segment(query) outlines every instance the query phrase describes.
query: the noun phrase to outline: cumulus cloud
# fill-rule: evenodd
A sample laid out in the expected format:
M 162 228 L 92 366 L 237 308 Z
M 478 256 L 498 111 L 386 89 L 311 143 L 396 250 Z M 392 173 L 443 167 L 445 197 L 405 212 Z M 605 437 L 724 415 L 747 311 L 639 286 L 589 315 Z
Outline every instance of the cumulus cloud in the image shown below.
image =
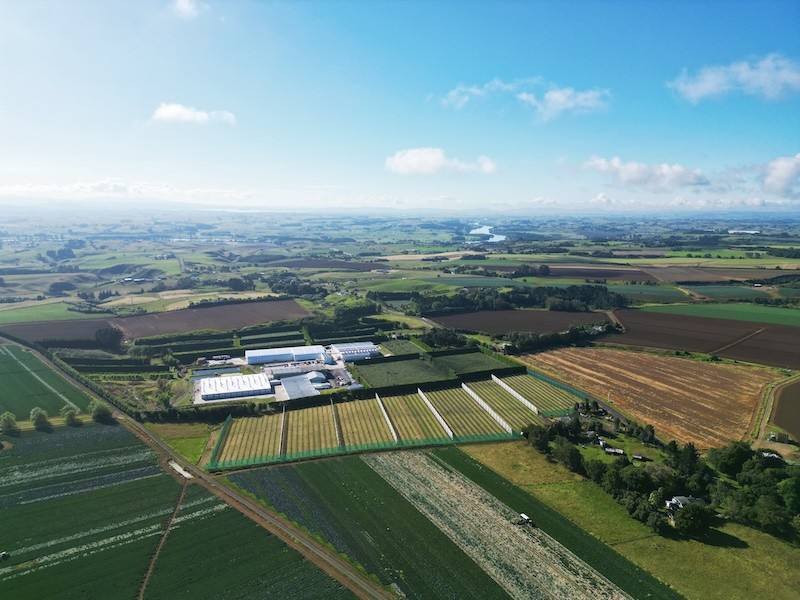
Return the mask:
M 517 79 L 508 83 L 496 78 L 485 84 L 468 86 L 460 84 L 448 92 L 441 100 L 443 106 L 460 109 L 473 99 L 484 98 L 499 94 L 512 94 L 517 101 L 536 110 L 537 117 L 544 121 L 550 120 L 567 113 L 578 114 L 596 112 L 607 108 L 611 95 L 609 90 L 596 88 L 587 90 L 577 90 L 572 87 L 561 87 L 551 83 L 546 83 L 540 78 Z
M 745 61 L 723 65 L 706 66 L 692 76 L 685 70 L 675 79 L 667 83 L 668 87 L 674 90 L 685 99 L 694 104 L 707 98 L 723 96 L 728 93 L 737 92 L 760 97 L 769 100 L 776 100 L 788 94 L 800 92 L 800 63 L 777 54 L 771 54 L 755 62 Z
M 445 172 L 456 172 L 460 173 L 475 172 L 491 174 L 497 171 L 497 164 L 487 156 L 480 156 L 473 162 L 464 162 L 458 159 L 447 157 L 443 149 L 435 147 L 424 147 L 401 150 L 385 159 L 385 169 L 392 173 L 403 175 L 410 175 L 414 174 L 429 175 Z
M 800 194 L 800 152 L 794 156 L 783 157 L 779 157 L 773 160 L 766 165 L 763 186 L 766 191 L 781 195 L 790 195 L 795 196 Z
M 595 170 L 608 176 L 625 186 L 645 188 L 655 191 L 666 191 L 680 187 L 695 186 L 707 186 L 710 182 L 699 169 L 692 169 L 679 164 L 648 164 L 631 161 L 623 162 L 618 156 L 610 159 L 594 156 L 582 165 L 584 169 Z
M 211 122 L 220 122 L 232 125 L 236 125 L 236 119 L 234 114 L 228 111 L 210 111 L 200 110 L 177 103 L 161 103 L 155 110 L 151 118 L 152 121 L 193 123 L 204 124 Z
M 172 12 L 179 18 L 188 20 L 195 19 L 200 15 L 201 10 L 206 10 L 209 6 L 196 0 L 174 0 L 171 4 Z

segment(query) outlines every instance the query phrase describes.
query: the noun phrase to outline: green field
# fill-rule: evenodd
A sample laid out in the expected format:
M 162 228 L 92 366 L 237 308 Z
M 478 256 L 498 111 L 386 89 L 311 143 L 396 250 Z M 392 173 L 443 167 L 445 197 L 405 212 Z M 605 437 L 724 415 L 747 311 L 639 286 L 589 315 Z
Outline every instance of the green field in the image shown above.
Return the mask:
M 769 297 L 763 288 L 757 288 L 741 286 L 727 285 L 695 285 L 687 287 L 694 292 L 700 295 L 708 297 L 712 299 L 744 299 L 765 298 Z
M 38 406 L 51 416 L 58 416 L 60 409 L 71 403 L 84 412 L 91 400 L 88 396 L 79 390 L 37 358 L 33 353 L 18 346 L 4 343 L 0 348 L 0 377 L 2 377 L 2 390 L 0 394 L 0 412 L 11 411 L 18 420 L 28 420 L 31 409 Z
M 680 596 L 633 563 L 545 504 L 456 448 L 431 449 L 431 454 L 457 470 L 514 510 L 528 514 L 537 526 L 601 573 L 611 581 L 635 598 L 679 598 Z
M 420 359 L 408 360 L 384 363 L 362 364 L 357 365 L 356 370 L 370 387 L 381 387 L 408 384 L 416 384 L 435 381 L 439 381 L 450 378 L 431 363 Z
M 466 447 L 465 451 L 484 465 L 477 474 L 489 473 L 489 480 L 511 481 L 502 485 L 520 489 L 543 504 L 545 512 L 540 515 L 535 508 L 531 508 L 534 521 L 545 530 L 550 526 L 540 521 L 551 510 L 557 511 L 567 519 L 593 536 L 594 543 L 604 542 L 614 547 L 609 557 L 619 554 L 668 584 L 688 598 L 725 598 L 747 600 L 761 596 L 764 590 L 770 590 L 770 596 L 776 598 L 793 598 L 797 596 L 797 565 L 800 560 L 800 547 L 755 529 L 732 523 L 724 523 L 712 529 L 706 538 L 699 540 L 657 536 L 645 525 L 631 518 L 625 509 L 595 484 L 550 461 L 524 443 L 514 444 L 485 444 Z M 567 545 L 556 532 L 550 534 Z M 643 593 L 632 592 L 635 598 L 644 597 Z
M 0 311 L 0 325 L 45 321 L 64 320 L 87 319 L 95 319 L 104 315 L 84 313 L 66 310 L 69 304 L 65 302 L 57 302 L 55 303 L 45 303 L 34 306 L 29 306 L 10 309 Z
M 419 346 L 408 340 L 389 340 L 381 342 L 381 346 L 393 355 L 421 354 L 423 351 Z
M 502 378 L 503 382 L 519 393 L 539 410 L 540 414 L 547 416 L 560 415 L 566 412 L 571 412 L 575 403 L 579 401 L 577 397 L 546 382 L 529 375 L 520 375 Z
M 408 598 L 473 599 L 506 598 L 504 591 L 434 525 L 359 458 L 348 457 L 299 464 L 294 466 L 264 468 L 230 475 L 228 479 L 238 486 L 255 495 L 277 511 L 333 545 L 336 549 L 378 577 L 383 584 L 396 586 Z
M 660 285 L 615 285 L 609 287 L 609 289 L 635 301 L 646 302 L 665 302 L 686 300 L 688 295 L 675 287 Z
M 781 325 L 800 326 L 800 309 L 774 307 L 743 303 L 735 303 L 733 304 L 687 304 L 643 307 L 640 310 L 670 314 L 725 319 Z
M 353 594 L 306 561 L 300 554 L 287 548 L 285 544 L 202 488 L 194 486 L 189 488 L 157 561 L 144 598 L 150 600 L 184 597 L 203 598 L 274 598 L 335 599 L 354 598 Z
M 488 355 L 478 352 L 472 352 L 465 354 L 455 354 L 451 355 L 434 357 L 433 362 L 445 372 L 451 371 L 458 375 L 475 372 L 506 368 L 508 365 Z

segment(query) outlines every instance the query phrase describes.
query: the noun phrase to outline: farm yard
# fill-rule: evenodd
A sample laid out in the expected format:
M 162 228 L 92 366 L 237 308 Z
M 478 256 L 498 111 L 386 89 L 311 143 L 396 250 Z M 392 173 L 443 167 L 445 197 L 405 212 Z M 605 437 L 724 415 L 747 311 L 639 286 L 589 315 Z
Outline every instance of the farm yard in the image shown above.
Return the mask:
M 564 331 L 573 325 L 578 326 L 599 323 L 610 320 L 605 313 L 576 313 L 542 310 L 501 310 L 499 311 L 481 311 L 436 317 L 432 319 L 439 324 L 449 328 L 493 334 L 506 333 L 513 331 L 547 332 L 552 331 Z
M 625 334 L 606 337 L 604 341 L 624 345 L 708 353 L 743 361 L 795 369 L 800 368 L 800 344 L 795 343 L 800 335 L 800 327 L 738 320 L 712 318 L 636 310 L 619 310 L 614 313 L 626 329 Z
M 461 388 L 449 388 L 444 390 L 430 391 L 425 393 L 432 404 L 450 427 L 457 438 L 490 434 L 504 434 L 504 429 Z
M 0 344 L 0 375 L 3 389 L 0 395 L 0 413 L 7 411 L 12 412 L 18 420 L 28 420 L 32 408 L 39 406 L 51 417 L 58 415 L 61 408 L 68 404 L 79 412 L 85 412 L 90 402 L 90 398 L 46 365 L 30 351 L 19 346 L 11 344 Z
M 344 446 L 349 446 L 382 443 L 391 443 L 393 439 L 388 425 L 380 410 L 377 400 L 360 400 L 342 403 L 336 405 L 343 435 Z
M 446 600 L 505 598 L 507 594 L 454 543 L 359 457 L 345 457 L 285 466 L 270 467 L 227 475 L 228 480 L 262 500 L 292 521 L 329 541 L 338 552 L 346 555 L 404 598 L 439 598 Z
M 466 384 L 473 391 L 504 419 L 510 424 L 514 431 L 523 431 L 529 424 L 537 424 L 541 425 L 545 423 L 545 419 L 532 411 L 512 395 L 493 381 L 479 381 Z
M 561 416 L 572 411 L 574 404 L 579 401 L 577 397 L 569 393 L 532 376 L 526 375 L 503 377 L 501 381 L 520 394 L 537 408 L 543 416 Z
M 782 377 L 772 369 L 740 365 L 718 364 L 647 353 L 597 348 L 569 348 L 524 356 L 524 360 L 538 370 L 548 373 L 604 399 L 609 398 L 613 406 L 630 415 L 640 423 L 654 425 L 657 435 L 666 440 L 673 439 L 683 443 L 692 442 L 700 448 L 718 447 L 730 441 L 743 439 L 749 430 L 765 385 Z

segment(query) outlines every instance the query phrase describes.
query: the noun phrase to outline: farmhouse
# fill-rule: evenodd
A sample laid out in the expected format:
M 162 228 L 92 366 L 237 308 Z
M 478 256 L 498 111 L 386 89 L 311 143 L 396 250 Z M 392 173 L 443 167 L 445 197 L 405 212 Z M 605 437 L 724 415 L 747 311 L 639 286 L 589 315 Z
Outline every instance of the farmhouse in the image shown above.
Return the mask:
M 330 346 L 331 355 L 338 360 L 349 361 L 353 361 L 365 359 L 380 355 L 380 349 L 372 342 L 354 342 L 350 343 L 345 343 L 335 344 Z
M 691 496 L 675 496 L 671 499 L 666 501 L 666 507 L 669 511 L 673 511 L 684 507 L 690 504 L 696 503 L 704 506 L 706 504 L 704 500 L 700 498 L 696 498 Z
M 324 347 L 320 345 L 314 345 L 312 346 L 304 346 L 277 348 L 246 350 L 245 357 L 248 364 L 261 364 L 312 361 L 318 361 L 329 362 L 329 356 Z
M 240 398 L 268 395 L 272 393 L 272 388 L 268 378 L 264 373 L 258 374 L 200 378 L 200 389 L 201 399 L 205 401 L 214 400 Z

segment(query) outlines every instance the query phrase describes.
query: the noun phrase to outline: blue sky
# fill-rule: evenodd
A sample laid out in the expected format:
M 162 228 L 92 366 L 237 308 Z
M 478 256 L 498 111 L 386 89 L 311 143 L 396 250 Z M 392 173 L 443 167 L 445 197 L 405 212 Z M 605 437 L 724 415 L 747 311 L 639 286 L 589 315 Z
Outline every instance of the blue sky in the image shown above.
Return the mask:
M 477 2 L 347 1 L 309 2 L 224 2 L 191 0 L 16 2 L 0 2 L 0 204 L 24 199 L 137 201 L 151 199 L 236 208 L 296 209 L 320 207 L 526 211 L 757 209 L 798 210 L 800 206 L 800 2 L 655 2 Z

